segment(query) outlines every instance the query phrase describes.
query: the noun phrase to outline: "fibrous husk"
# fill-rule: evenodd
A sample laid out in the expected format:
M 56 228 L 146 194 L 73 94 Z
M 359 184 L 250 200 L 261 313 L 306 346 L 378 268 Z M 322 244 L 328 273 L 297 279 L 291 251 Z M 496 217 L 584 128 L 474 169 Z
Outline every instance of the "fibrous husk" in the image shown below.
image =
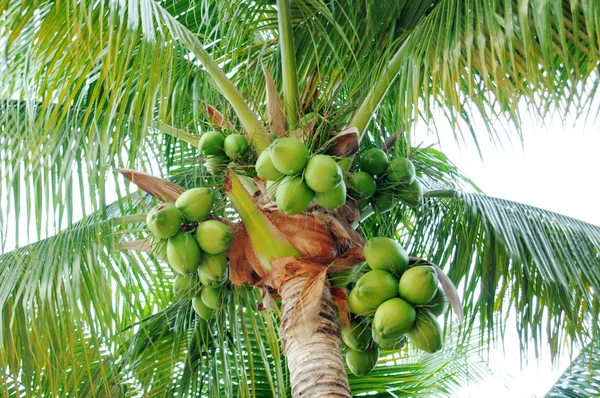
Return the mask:
M 174 203 L 177 199 L 186 189 L 177 184 L 171 182 L 151 175 L 151 174 L 139 171 L 128 169 L 115 169 L 115 171 L 123 175 L 125 178 L 134 183 L 141 189 L 151 195 L 164 202 Z

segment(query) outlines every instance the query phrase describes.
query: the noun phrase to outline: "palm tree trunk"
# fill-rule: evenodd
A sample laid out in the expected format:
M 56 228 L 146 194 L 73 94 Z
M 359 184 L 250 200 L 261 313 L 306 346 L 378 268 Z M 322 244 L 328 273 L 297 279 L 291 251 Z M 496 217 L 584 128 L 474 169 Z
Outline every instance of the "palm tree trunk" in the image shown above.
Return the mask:
M 314 398 L 325 397 L 341 397 L 348 398 L 352 397 L 349 386 L 341 351 L 341 344 L 335 304 L 332 298 L 328 287 L 325 288 L 324 295 L 316 322 L 313 328 L 314 332 L 310 336 L 298 339 L 294 337 L 294 315 L 300 310 L 297 306 L 308 277 L 297 277 L 285 283 L 280 290 L 282 301 L 282 311 L 280 332 L 283 342 L 283 348 L 287 359 L 292 389 L 293 398 L 306 397 Z

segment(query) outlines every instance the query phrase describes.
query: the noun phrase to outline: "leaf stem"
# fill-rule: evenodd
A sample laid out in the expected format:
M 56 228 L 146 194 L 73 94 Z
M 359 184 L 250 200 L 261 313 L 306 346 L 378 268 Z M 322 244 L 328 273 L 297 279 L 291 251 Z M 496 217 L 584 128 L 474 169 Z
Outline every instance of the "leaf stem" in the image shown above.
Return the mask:
M 112 218 L 112 221 L 114 225 L 124 225 L 145 222 L 147 214 L 148 213 L 140 213 L 142 214 L 137 214 L 121 216 Z
M 283 91 L 285 110 L 289 131 L 293 131 L 297 125 L 298 91 L 297 72 L 291 22 L 291 14 L 289 0 L 277 0 L 279 31 L 279 44 L 281 53 L 282 61 Z
M 388 63 L 387 67 L 385 70 L 372 87 L 365 99 L 356 112 L 349 124 L 349 127 L 355 127 L 358 129 L 360 137 L 362 138 L 371 119 L 375 111 L 391 85 L 395 79 L 402 64 L 404 44 L 398 50 L 393 57 Z

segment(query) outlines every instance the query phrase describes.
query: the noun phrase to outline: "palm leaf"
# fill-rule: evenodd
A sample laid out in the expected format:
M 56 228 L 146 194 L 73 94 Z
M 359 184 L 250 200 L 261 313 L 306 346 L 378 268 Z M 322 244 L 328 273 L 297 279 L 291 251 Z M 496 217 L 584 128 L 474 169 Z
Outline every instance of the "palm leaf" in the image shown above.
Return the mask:
M 546 398 L 559 397 L 590 397 L 600 395 L 600 375 L 597 373 L 600 368 L 600 351 L 596 345 L 591 344 L 584 347 L 579 353 L 545 396 Z

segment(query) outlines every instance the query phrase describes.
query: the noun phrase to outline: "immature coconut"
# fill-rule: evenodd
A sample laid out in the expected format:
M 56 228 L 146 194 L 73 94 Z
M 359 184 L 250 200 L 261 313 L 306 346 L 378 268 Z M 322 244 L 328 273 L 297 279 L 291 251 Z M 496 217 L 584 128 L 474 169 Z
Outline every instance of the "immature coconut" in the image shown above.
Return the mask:
M 348 303 L 350 311 L 359 315 L 365 315 L 378 308 L 380 304 L 398 295 L 397 284 L 397 279 L 391 273 L 380 270 L 374 270 L 366 273 L 358 279 L 354 287 L 351 291 L 349 296 Z
M 420 206 L 423 200 L 423 189 L 421 184 L 418 180 L 414 180 L 412 183 L 400 189 L 396 190 L 397 196 L 404 202 L 408 204 L 416 207 Z
M 376 311 L 373 320 L 372 327 L 375 333 L 385 339 L 394 339 L 399 338 L 404 334 L 409 331 L 415 321 L 416 313 L 414 308 L 411 304 L 400 298 L 396 297 L 386 301 L 379 306 Z
M 271 160 L 276 169 L 282 173 L 288 175 L 294 175 L 300 173 L 307 165 L 309 153 L 305 144 L 301 141 L 295 138 L 278 138 L 271 146 L 269 150 L 270 152 Z
M 216 310 L 220 308 L 222 302 L 223 292 L 223 288 L 219 287 L 212 288 L 204 286 L 201 291 L 200 295 L 203 302 L 206 306 L 212 309 Z
M 193 298 L 192 303 L 193 308 L 198 315 L 203 319 L 205 320 L 209 320 L 214 314 L 214 310 L 206 306 L 202 300 L 200 293 Z
M 329 275 L 329 279 L 331 286 L 340 287 L 345 287 L 351 282 L 357 279 L 358 272 L 360 267 L 359 266 L 355 266 L 346 269 L 342 271 L 333 273 Z
M 221 282 L 226 272 L 228 265 L 228 261 L 225 253 L 221 253 L 217 254 L 206 254 L 202 260 L 198 269 L 200 280 L 203 285 L 213 285 Z
M 218 254 L 223 252 L 230 247 L 232 239 L 232 234 L 228 227 L 222 222 L 215 220 L 210 220 L 199 223 L 196 232 L 196 239 L 201 249 L 205 252 L 211 254 Z
M 174 205 L 170 203 L 163 203 L 153 208 L 146 216 L 146 223 L 149 230 L 157 237 L 161 239 L 166 239 L 175 235 L 179 230 L 183 221 L 182 215 L 179 209 Z
M 382 174 L 386 169 L 388 163 L 388 159 L 386 154 L 380 149 L 376 148 L 371 148 L 364 153 L 361 158 L 360 163 L 360 169 L 372 175 L 376 176 Z
M 167 250 L 166 252 L 167 245 L 167 241 L 163 239 L 158 238 L 153 234 L 150 239 L 151 249 L 151 254 L 158 260 L 167 262 Z
M 224 144 L 225 137 L 220 133 L 216 131 L 210 131 L 201 135 L 200 139 L 198 143 L 198 147 L 203 154 L 208 155 L 218 155 L 222 153 Z
M 371 199 L 371 204 L 377 213 L 382 214 L 392 210 L 397 203 L 397 201 L 393 194 L 385 192 L 375 193 Z
M 201 260 L 201 249 L 191 233 L 180 231 L 168 240 L 167 247 L 167 258 L 169 263 L 174 270 L 180 274 L 187 275 L 195 273 L 197 270 Z
M 360 351 L 366 350 L 370 346 L 372 341 L 370 323 L 366 318 L 358 318 L 353 320 L 352 320 L 350 324 L 341 328 L 341 335 L 342 339 L 346 345 L 352 349 Z
M 409 269 L 402 274 L 399 284 L 399 296 L 408 302 L 414 305 L 422 305 L 428 303 L 434 296 L 437 290 L 438 282 L 438 278 L 435 269 L 430 266 L 416 266 Z
M 332 191 L 335 188 L 341 183 L 343 179 L 342 170 L 336 162 L 331 156 L 323 155 L 315 155 L 309 159 L 304 173 L 304 177 L 307 185 L 314 191 L 318 193 L 324 193 Z
M 266 190 L 265 194 L 268 199 L 272 201 L 276 201 L 276 191 L 279 185 L 279 181 L 267 181 L 266 184 Z
M 417 348 L 429 353 L 435 352 L 441 349 L 442 345 L 442 331 L 437 321 L 433 315 L 426 311 L 419 311 L 416 316 L 416 320 L 413 326 L 406 334 L 410 342 Z
M 404 184 L 409 184 L 414 181 L 416 176 L 415 172 L 415 168 L 412 162 L 408 159 L 402 157 L 398 157 L 391 160 L 387 167 L 386 175 L 387 181 L 394 182 Z
M 212 174 L 216 174 L 218 172 L 222 171 L 227 167 L 230 162 L 230 160 L 227 156 L 223 155 L 217 155 L 215 156 L 208 156 L 205 163 L 207 171 Z
M 331 191 L 323 193 L 316 193 L 314 197 L 314 202 L 318 205 L 328 209 L 335 209 L 345 204 L 346 200 L 346 187 L 344 183 L 341 183 Z
M 209 188 L 193 188 L 182 193 L 176 200 L 175 205 L 184 215 L 189 221 L 198 221 L 208 217 L 213 207 L 215 198 L 215 194 L 213 190 Z
M 376 365 L 379 358 L 379 349 L 375 346 L 373 346 L 367 350 L 363 351 L 359 351 L 351 349 L 351 348 L 347 350 L 345 358 L 346 359 L 346 363 L 351 372 L 356 376 L 366 376 L 373 370 Z
M 449 306 L 449 302 L 447 297 L 443 289 L 438 286 L 437 290 L 433 298 L 421 308 L 425 309 L 431 313 L 436 316 L 441 316 L 447 311 Z
M 390 272 L 399 276 L 403 274 L 408 265 L 409 257 L 406 251 L 396 240 L 385 237 L 372 237 L 365 245 L 363 249 L 364 255 L 367 263 L 371 269 L 377 269 Z
M 244 154 L 247 150 L 249 146 L 247 139 L 243 135 L 237 134 L 231 134 L 226 137 L 224 141 L 224 151 L 230 158 L 235 159 L 239 157 Z
M 272 162 L 271 154 L 268 149 L 262 152 L 258 158 L 255 166 L 258 177 L 264 180 L 270 181 L 274 181 L 278 179 L 283 175 L 280 171 L 276 169 Z
M 390 350 L 397 351 L 404 347 L 406 343 L 406 338 L 404 335 L 398 338 L 390 339 L 385 339 L 373 330 L 372 337 L 374 342 L 380 349 L 385 350 Z
M 281 182 L 278 187 L 276 193 L 276 198 L 278 209 L 287 215 L 295 215 L 307 210 L 315 195 L 313 191 L 307 186 L 301 176 L 296 176 L 292 177 L 288 177 Z
M 177 275 L 174 280 L 173 289 L 174 295 L 178 297 L 185 297 L 192 296 L 196 293 L 197 285 L 197 281 L 196 277 L 193 273 L 192 275 Z
M 350 185 L 349 194 L 353 197 L 357 199 L 367 199 L 371 197 L 376 191 L 376 184 L 374 179 L 371 174 L 363 171 L 360 171 L 351 176 L 348 180 L 348 184 Z

